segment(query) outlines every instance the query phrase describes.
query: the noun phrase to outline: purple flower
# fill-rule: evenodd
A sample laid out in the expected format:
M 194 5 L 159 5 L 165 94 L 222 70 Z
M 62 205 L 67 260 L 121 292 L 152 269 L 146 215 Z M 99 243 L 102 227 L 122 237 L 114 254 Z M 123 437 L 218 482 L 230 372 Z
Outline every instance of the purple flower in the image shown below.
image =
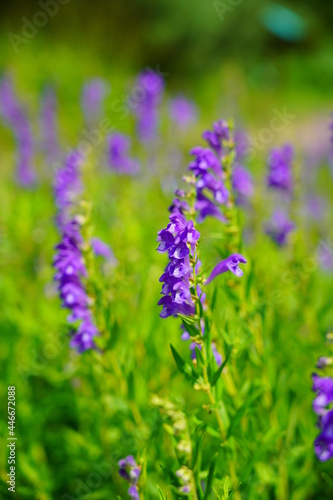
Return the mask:
M 115 264 L 117 261 L 112 250 L 109 245 L 108 245 L 100 239 L 96 237 L 91 238 L 91 243 L 93 251 L 96 256 L 100 256 L 111 262 Z
M 319 416 L 318 425 L 320 429 L 320 433 L 315 440 L 314 445 L 315 452 L 319 460 L 323 462 L 328 460 L 333 457 L 333 412 L 332 408 L 333 398 L 333 379 L 329 377 L 321 377 L 315 373 L 312 375 L 313 385 L 312 389 L 316 392 L 316 397 L 313 403 L 314 412 Z
M 254 190 L 252 178 L 251 174 L 243 167 L 240 165 L 236 165 L 233 171 L 232 176 L 232 181 L 233 189 L 236 194 L 237 203 L 241 205 L 246 205 L 248 201 L 253 195 Z
M 240 130 L 235 130 L 234 134 L 235 150 L 235 158 L 236 162 L 241 162 L 245 158 L 248 151 L 249 145 L 249 139 L 247 135 L 244 131 Z
M 82 98 L 81 98 L 83 113 L 84 113 L 85 121 L 88 124 L 94 123 L 100 119 L 103 113 L 103 102 L 106 96 L 109 91 L 109 87 L 103 79 L 99 78 L 95 78 L 85 83 L 82 90 Z
M 243 272 L 238 265 L 241 263 L 247 263 L 247 260 L 240 254 L 232 254 L 227 258 L 216 265 L 208 278 L 205 283 L 206 286 L 214 279 L 219 275 L 228 271 L 230 271 L 238 277 L 243 277 Z
M 178 96 L 170 101 L 170 107 L 169 109 L 171 118 L 181 130 L 185 130 L 192 124 L 197 120 L 197 109 L 194 103 L 182 96 Z
M 286 245 L 288 235 L 295 227 L 294 222 L 290 221 L 285 211 L 283 210 L 277 210 L 273 215 L 266 228 L 266 233 L 280 246 Z
M 223 141 L 228 141 L 230 138 L 230 130 L 227 122 L 223 120 L 218 120 L 220 121 L 214 123 L 212 131 L 208 130 L 203 133 L 203 137 L 208 143 L 211 148 L 216 152 L 218 156 L 222 156 L 223 146 Z
M 42 98 L 41 118 L 42 148 L 46 156 L 46 160 L 50 165 L 60 157 L 60 149 L 58 139 L 57 118 L 56 113 L 57 103 L 56 96 L 52 88 L 47 88 Z
M 24 106 L 18 102 L 15 96 L 11 80 L 5 77 L 0 83 L 0 113 L 4 119 L 10 126 L 15 136 L 17 144 L 17 166 L 16 177 L 19 184 L 26 187 L 32 187 L 36 182 L 36 174 L 34 168 L 34 141 L 30 123 Z
M 164 81 L 162 77 L 152 70 L 148 69 L 140 73 L 136 81 L 135 89 L 139 89 L 130 100 L 129 104 L 137 118 L 137 130 L 140 140 L 144 142 L 149 142 L 155 139 L 157 134 L 158 120 L 158 106 L 162 97 L 164 89 Z
M 198 223 L 202 222 L 206 217 L 211 216 L 215 217 L 223 222 L 227 221 L 226 220 L 219 207 L 227 202 L 229 195 L 228 191 L 224 185 L 223 178 L 223 170 L 220 162 L 212 151 L 206 148 L 196 147 L 189 152 L 196 157 L 189 165 L 189 169 L 195 175 L 196 199 L 195 208 L 198 213 Z
M 165 229 L 161 230 L 158 234 L 158 240 L 159 242 L 158 251 L 163 252 L 168 252 L 169 258 L 169 262 L 165 270 L 160 279 L 163 284 L 162 289 L 162 297 L 158 304 L 164 306 L 160 315 L 163 318 L 179 314 L 190 315 L 194 314 L 194 304 L 192 300 L 190 289 L 190 279 L 192 272 L 192 268 L 190 262 L 190 258 L 194 258 L 196 249 L 196 243 L 201 235 L 195 228 L 192 220 L 188 221 L 184 215 L 179 212 L 173 212 L 169 218 L 170 222 Z
M 268 173 L 267 183 L 270 187 L 284 191 L 291 192 L 293 183 L 292 178 L 292 165 L 294 158 L 294 151 L 292 145 L 287 144 L 279 148 L 273 148 L 270 153 L 268 165 L 269 167 L 269 175 Z
M 129 137 L 128 137 L 123 134 L 119 133 L 114 134 L 109 136 L 107 140 L 108 144 L 108 155 L 109 163 L 110 167 L 120 173 L 127 174 L 134 174 L 138 172 L 140 168 L 139 166 L 139 162 L 129 157 L 130 141 Z
M 70 343 L 70 347 L 75 348 L 79 354 L 89 349 L 95 348 L 94 340 L 93 340 L 95 336 L 100 335 L 96 327 L 93 323 L 91 316 L 87 316 L 82 322 L 79 326 L 78 329 L 72 337 Z
M 75 198 L 81 188 L 80 170 L 81 156 L 75 152 L 67 157 L 64 166 L 55 173 L 54 190 L 56 202 L 58 209 L 57 222 L 62 237 L 61 241 L 56 247 L 56 253 L 53 264 L 56 270 L 54 278 L 58 285 L 59 294 L 62 301 L 62 306 L 71 312 L 67 319 L 71 323 L 80 321 L 78 328 L 73 334 L 70 345 L 80 353 L 88 349 L 95 347 L 93 339 L 99 333 L 93 322 L 90 306 L 90 299 L 87 294 L 84 281 L 87 276 L 85 265 L 81 250 L 81 246 L 83 242 L 80 232 L 80 225 L 77 219 L 72 216 L 71 212 Z
M 317 374 L 313 374 L 312 377 L 313 381 L 313 385 L 312 390 L 316 392 L 317 395 L 313 403 L 313 408 L 315 412 L 320 416 L 324 415 L 327 410 L 327 406 L 333 403 L 333 380 L 329 377 L 321 377 Z
M 139 500 L 139 494 L 137 486 L 141 470 L 137 464 L 133 456 L 130 455 L 123 459 L 118 462 L 119 468 L 119 475 L 124 479 L 130 483 L 130 487 L 128 491 L 129 496 L 134 500 Z

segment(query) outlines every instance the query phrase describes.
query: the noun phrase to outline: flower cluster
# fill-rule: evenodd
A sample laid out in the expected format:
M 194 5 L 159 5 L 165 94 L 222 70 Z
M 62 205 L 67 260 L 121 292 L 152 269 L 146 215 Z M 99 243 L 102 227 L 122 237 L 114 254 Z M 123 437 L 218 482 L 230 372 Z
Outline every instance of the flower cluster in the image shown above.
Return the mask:
M 179 314 L 190 315 L 194 314 L 195 308 L 191 295 L 191 287 L 190 280 L 192 271 L 191 260 L 195 261 L 196 244 L 201 234 L 195 229 L 192 219 L 188 221 L 184 215 L 179 212 L 173 212 L 169 218 L 170 222 L 165 229 L 161 230 L 158 234 L 158 240 L 160 243 L 158 247 L 158 252 L 168 252 L 169 258 L 169 263 L 159 281 L 163 283 L 162 290 L 163 297 L 158 304 L 164 306 L 160 315 L 163 318 Z
M 58 136 L 56 110 L 57 101 L 56 100 L 56 96 L 52 88 L 47 88 L 43 96 L 42 102 L 41 115 L 42 151 L 44 151 L 47 161 L 50 165 L 60 157 L 60 150 Z
M 130 488 L 129 486 L 128 492 L 129 496 L 134 500 L 139 500 L 138 482 L 141 470 L 137 464 L 133 456 L 130 455 L 123 459 L 118 462 L 119 468 L 119 475 L 124 479 L 130 483 Z
M 71 214 L 71 209 L 77 196 L 81 192 L 80 170 L 81 156 L 76 152 L 67 157 L 63 168 L 59 169 L 55 177 L 54 190 L 56 202 L 58 208 L 57 223 L 62 236 L 61 242 L 56 247 L 56 254 L 54 258 L 54 265 L 56 272 L 54 279 L 58 284 L 58 289 L 63 306 L 71 311 L 67 321 L 71 323 L 81 321 L 72 337 L 70 345 L 80 353 L 95 346 L 93 339 L 99 333 L 94 323 L 90 307 L 91 301 L 86 291 L 84 281 L 87 276 L 85 265 L 81 250 L 83 241 L 81 236 L 79 219 Z
M 194 207 L 198 214 L 197 220 L 200 224 L 207 216 L 212 216 L 224 222 L 226 220 L 219 207 L 226 203 L 229 197 L 229 193 L 224 184 L 223 177 L 223 171 L 221 163 L 211 149 L 199 147 L 195 147 L 190 152 L 195 158 L 189 165 L 189 170 L 195 175 L 196 201 Z
M 316 455 L 320 461 L 327 461 L 333 457 L 333 410 L 332 406 L 333 400 L 333 379 L 330 377 L 322 377 L 316 374 L 313 374 L 313 385 L 312 389 L 316 392 L 316 397 L 313 403 L 313 410 L 318 416 L 318 426 L 320 430 L 320 433 L 315 440 L 314 445 Z
M 152 70 L 148 69 L 140 73 L 136 81 L 135 89 L 138 89 L 140 94 L 135 101 L 128 104 L 132 107 L 137 119 L 137 132 L 140 139 L 144 142 L 149 142 L 155 139 L 158 123 L 158 106 L 162 97 L 164 89 L 164 81 L 162 77 Z
M 268 186 L 277 189 L 291 193 L 293 185 L 292 174 L 292 165 L 294 158 L 294 152 L 293 148 L 290 144 L 286 144 L 280 148 L 273 148 L 270 153 L 268 165 L 269 167 L 269 172 L 268 176 L 267 181 Z
M 28 187 L 34 185 L 36 181 L 36 176 L 33 165 L 34 159 L 34 141 L 30 123 L 25 108 L 16 100 L 10 78 L 5 78 L 0 83 L 0 113 L 4 119 L 12 129 L 16 139 L 18 147 L 17 170 L 17 182 L 23 186 Z
M 136 174 L 140 168 L 139 163 L 137 160 L 130 158 L 129 154 L 130 142 L 129 138 L 123 134 L 119 133 L 116 133 L 109 136 L 107 140 L 108 144 L 108 160 L 110 167 L 119 173 L 126 174 Z

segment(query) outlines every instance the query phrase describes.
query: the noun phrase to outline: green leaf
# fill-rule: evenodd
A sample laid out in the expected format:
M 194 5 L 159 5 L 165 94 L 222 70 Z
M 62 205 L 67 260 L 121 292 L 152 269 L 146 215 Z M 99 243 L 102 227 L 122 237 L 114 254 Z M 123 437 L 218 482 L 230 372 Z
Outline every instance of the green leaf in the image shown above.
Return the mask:
M 192 464 L 192 470 L 194 470 L 199 458 L 201 458 L 201 452 L 203 443 L 204 435 L 205 437 L 204 428 L 204 424 L 202 422 L 197 428 L 193 439 L 193 443 Z M 199 461 L 199 469 L 200 467 L 200 459 Z
M 172 345 L 171 343 L 170 346 L 174 358 L 177 366 L 179 370 L 181 373 L 185 374 L 185 364 L 186 364 L 182 357 L 180 355 Z
M 182 318 L 182 322 L 185 329 L 192 337 L 198 336 L 200 332 L 199 331 L 195 324 L 188 323 L 183 319 Z
M 229 349 L 229 350 L 225 358 L 225 359 L 218 369 L 213 375 L 210 381 L 211 386 L 214 387 L 216 384 L 223 370 L 227 363 L 231 353 L 232 349 Z
M 265 387 L 263 387 L 255 391 L 255 392 L 252 396 L 247 398 L 245 403 L 239 408 L 235 415 L 236 416 L 233 416 L 231 424 L 228 431 L 228 437 L 230 437 L 238 426 L 243 416 L 250 405 L 265 391 Z
M 159 495 L 160 500 L 167 500 L 167 498 L 163 493 L 157 484 L 157 488 Z
M 128 384 L 128 399 L 130 400 L 134 400 L 135 398 L 135 393 L 134 378 L 133 371 L 131 370 L 128 376 L 127 382 Z
M 208 500 L 210 494 L 212 490 L 212 488 L 214 477 L 215 468 L 217 456 L 217 454 L 215 454 L 209 468 L 208 478 L 207 479 L 205 492 L 204 496 L 204 500 Z
M 198 365 L 198 366 L 202 366 L 204 365 L 204 361 L 202 353 L 198 346 L 196 344 L 195 348 L 195 352 L 196 358 Z
M 173 346 L 170 343 L 171 350 L 176 363 L 178 368 L 181 373 L 185 375 L 185 377 L 187 380 L 192 382 L 197 380 L 197 377 L 191 366 L 183 360 L 183 359 Z

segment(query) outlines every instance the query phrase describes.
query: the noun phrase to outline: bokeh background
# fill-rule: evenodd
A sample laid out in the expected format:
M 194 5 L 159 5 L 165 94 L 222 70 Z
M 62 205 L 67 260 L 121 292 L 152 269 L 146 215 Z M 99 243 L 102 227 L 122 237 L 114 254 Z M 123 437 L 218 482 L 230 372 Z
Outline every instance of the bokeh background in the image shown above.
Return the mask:
M 7 470 L 5 440 L 7 430 L 5 409 L 8 384 L 17 385 L 18 411 L 17 418 L 19 499 L 87 499 L 126 498 L 126 490 L 117 476 L 116 461 L 128 452 L 141 453 L 144 446 L 150 459 L 146 498 L 156 499 L 156 483 L 166 490 L 168 485 L 159 469 L 160 451 L 153 443 L 166 441 L 156 412 L 148 406 L 151 393 L 172 394 L 193 410 L 200 400 L 179 382 L 168 348 L 169 340 L 180 346 L 177 322 L 162 322 L 158 316 L 159 278 L 164 263 L 155 251 L 157 231 L 165 225 L 172 189 L 157 176 L 146 183 L 112 178 L 101 184 L 92 171 L 87 171 L 88 196 L 94 205 L 94 225 L 98 234 L 110 243 L 120 263 L 110 287 L 110 295 L 117 305 L 111 315 L 112 335 L 109 348 L 115 352 L 107 383 L 99 385 L 106 372 L 89 353 L 82 364 L 68 349 L 65 315 L 52 288 L 52 255 L 59 236 L 53 224 L 55 212 L 50 179 L 40 158 L 38 166 L 43 182 L 37 191 L 24 192 L 16 187 L 12 177 L 14 166 L 14 140 L 6 127 L 0 129 L 0 220 L 1 226 L 0 293 L 1 433 L 1 498 L 11 498 L 4 483 Z M 53 85 L 58 98 L 59 132 L 63 148 L 76 144 L 84 128 L 80 99 L 83 82 L 99 76 L 109 82 L 111 91 L 105 102 L 105 114 L 120 131 L 133 133 L 132 119 L 122 119 L 112 106 L 115 100 L 124 102 L 139 71 L 148 66 L 164 73 L 168 96 L 181 92 L 196 102 L 200 118 L 181 145 L 185 169 L 188 149 L 197 143 L 203 130 L 219 117 L 230 118 L 254 137 L 271 121 L 273 109 L 286 110 L 293 116 L 288 126 L 263 147 L 251 167 L 255 178 L 263 179 L 269 147 L 292 141 L 302 158 L 308 158 L 311 165 L 327 156 L 330 146 L 329 116 L 333 107 L 333 3 L 312 0 L 275 3 L 263 0 L 224 1 L 198 0 L 118 0 L 106 1 L 70 0 L 62 5 L 54 0 L 59 11 L 27 38 L 24 31 L 45 2 L 29 1 L 0 2 L 0 73 L 10 75 L 37 128 L 41 94 L 47 85 Z M 254 482 L 243 498 L 315 499 L 331 497 L 333 479 L 330 465 L 322 466 L 313 458 L 312 444 L 316 433 L 315 418 L 311 413 L 311 373 L 325 342 L 325 333 L 333 322 L 330 305 L 332 293 L 331 274 L 327 271 L 305 272 L 301 301 L 296 291 L 266 328 L 273 341 L 267 341 L 267 372 L 256 358 L 247 379 L 274 386 L 274 394 L 267 396 L 267 412 L 256 425 L 273 430 L 263 438 L 270 458 L 254 455 L 259 445 L 250 434 L 243 436 L 247 441 L 242 458 L 247 476 Z M 256 276 L 260 275 L 259 293 L 276 287 L 288 256 L 260 238 L 248 253 L 260 257 Z M 320 217 L 321 226 L 303 224 L 301 256 L 311 255 L 321 238 L 326 239 L 332 225 L 328 207 Z M 332 179 L 327 170 L 311 169 L 310 184 L 316 194 L 330 201 Z M 112 466 L 112 479 L 104 479 L 98 488 L 86 478 L 97 469 L 101 477 L 104 464 Z M 134 399 L 144 417 L 144 426 L 132 416 Z M 251 357 L 249 337 L 239 347 L 242 357 Z M 213 260 L 218 252 L 207 244 L 206 253 Z M 177 138 L 169 128 L 166 135 L 170 146 Z M 186 347 L 178 347 L 186 356 Z

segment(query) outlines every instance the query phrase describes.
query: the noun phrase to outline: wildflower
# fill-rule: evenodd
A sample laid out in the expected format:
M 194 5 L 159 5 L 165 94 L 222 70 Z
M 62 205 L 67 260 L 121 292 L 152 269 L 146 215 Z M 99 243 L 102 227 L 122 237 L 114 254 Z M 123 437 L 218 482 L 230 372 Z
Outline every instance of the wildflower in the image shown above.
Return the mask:
M 169 218 L 170 222 L 165 229 L 161 230 L 158 234 L 158 239 L 159 243 L 158 251 L 163 252 L 168 252 L 169 258 L 169 262 L 165 270 L 160 279 L 163 284 L 162 289 L 163 298 L 157 303 L 163 306 L 160 316 L 164 318 L 174 315 L 181 314 L 189 315 L 194 314 L 194 304 L 191 296 L 190 285 L 191 269 L 190 258 L 194 258 L 195 254 L 196 243 L 201 235 L 195 228 L 192 220 L 188 221 L 185 216 L 178 212 L 173 212 Z
M 216 265 L 208 278 L 205 282 L 205 285 L 209 285 L 208 284 L 219 275 L 228 271 L 230 271 L 238 277 L 243 276 L 243 272 L 238 265 L 241 263 L 247 263 L 247 260 L 240 254 L 232 254 L 227 258 Z
M 130 455 L 123 459 L 118 462 L 119 468 L 119 475 L 124 479 L 130 483 L 130 487 L 128 491 L 129 496 L 134 500 L 139 500 L 138 482 L 141 470 L 137 464 L 133 456 Z
M 181 130 L 186 130 L 188 126 L 194 123 L 197 119 L 197 110 L 195 104 L 189 100 L 182 96 L 178 96 L 170 101 L 170 106 L 169 110 L 171 118 Z
M 329 377 L 321 377 L 316 374 L 312 374 L 313 381 L 313 385 L 312 389 L 316 392 L 316 397 L 313 403 L 314 412 L 318 415 L 318 426 L 320 429 L 320 433 L 315 440 L 314 445 L 315 453 L 320 461 L 326 461 L 333 457 L 333 411 L 332 407 L 333 399 L 333 379 Z
M 79 219 L 72 216 L 71 211 L 77 196 L 81 191 L 80 166 L 82 157 L 75 151 L 67 157 L 64 166 L 55 173 L 54 190 L 56 202 L 58 209 L 57 222 L 61 235 L 61 242 L 57 245 L 53 264 L 56 270 L 54 279 L 58 284 L 58 289 L 63 307 L 69 310 L 70 314 L 67 319 L 71 323 L 80 321 L 78 328 L 73 334 L 70 345 L 80 353 L 95 346 L 93 339 L 99 333 L 93 322 L 92 313 L 90 308 L 91 302 L 86 290 L 85 283 L 87 273 L 81 249 L 83 241 L 80 231 Z
M 293 222 L 289 220 L 288 216 L 284 210 L 276 210 L 268 224 L 266 228 L 266 233 L 280 246 L 286 245 L 288 235 L 293 229 L 294 231 L 295 226 Z
M 114 134 L 109 136 L 107 140 L 108 142 L 108 155 L 109 163 L 110 167 L 120 173 L 127 174 L 136 174 L 139 170 L 139 162 L 129 157 L 130 142 L 129 138 L 123 134 L 119 133 Z
M 134 102 L 129 102 L 137 119 L 137 129 L 139 137 L 143 142 L 149 142 L 155 140 L 158 122 L 158 106 L 162 97 L 164 89 L 164 82 L 163 78 L 152 70 L 148 69 L 140 73 L 136 81 L 136 86 L 140 91 L 140 99 L 138 99 Z
M 223 141 L 228 141 L 230 138 L 230 130 L 227 122 L 223 120 L 219 120 L 218 122 L 214 123 L 212 131 L 208 130 L 203 133 L 203 137 L 208 143 L 212 149 L 216 152 L 219 157 L 222 155 L 223 147 Z
M 206 148 L 196 147 L 189 152 L 196 158 L 190 164 L 188 168 L 195 175 L 196 201 L 194 208 L 198 213 L 198 222 L 202 222 L 207 216 L 213 216 L 225 222 L 225 218 L 221 212 L 219 206 L 227 202 L 229 195 L 228 191 L 225 186 L 223 180 L 223 170 L 220 162 L 211 150 Z
M 269 159 L 269 174 L 267 180 L 268 186 L 277 189 L 291 193 L 292 189 L 292 164 L 294 157 L 294 151 L 292 145 L 287 144 L 279 148 L 272 148 Z

